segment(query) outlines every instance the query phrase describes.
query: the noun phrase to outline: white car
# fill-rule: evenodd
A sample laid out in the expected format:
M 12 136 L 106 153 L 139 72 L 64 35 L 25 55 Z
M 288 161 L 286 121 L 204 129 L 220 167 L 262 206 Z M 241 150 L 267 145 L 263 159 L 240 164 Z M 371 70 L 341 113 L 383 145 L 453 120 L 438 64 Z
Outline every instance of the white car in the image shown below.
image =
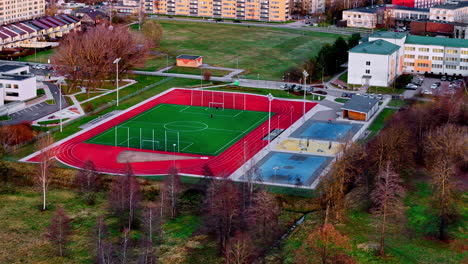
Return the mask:
M 418 86 L 412 83 L 408 83 L 410 84 L 406 85 L 406 89 L 414 89 L 414 90 L 418 89 Z
M 433 89 L 439 88 L 437 87 L 439 86 L 435 83 L 433 84 L 432 84 L 430 88 Z
M 432 92 L 428 90 L 425 90 L 421 93 L 427 95 L 432 95 L 433 93 Z

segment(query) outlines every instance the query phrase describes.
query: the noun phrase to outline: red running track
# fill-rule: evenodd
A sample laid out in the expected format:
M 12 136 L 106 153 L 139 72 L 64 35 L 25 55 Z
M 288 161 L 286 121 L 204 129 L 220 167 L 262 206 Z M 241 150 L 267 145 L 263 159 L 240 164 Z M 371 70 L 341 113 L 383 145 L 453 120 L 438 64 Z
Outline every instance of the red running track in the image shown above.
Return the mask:
M 120 174 L 125 170 L 125 165 L 116 161 L 120 152 L 127 150 L 156 153 L 174 154 L 170 152 L 146 150 L 85 143 L 83 142 L 121 123 L 162 103 L 183 105 L 208 106 L 210 102 L 224 102 L 224 107 L 229 108 L 268 112 L 268 97 L 259 95 L 222 92 L 193 90 L 187 89 L 173 89 L 167 93 L 151 100 L 107 121 L 102 124 L 76 136 L 71 137 L 55 147 L 56 157 L 60 162 L 73 167 L 82 168 L 86 160 L 91 160 L 95 163 L 97 170 L 104 173 Z M 202 175 L 202 168 L 205 164 L 209 166 L 215 175 L 220 175 L 228 176 L 238 169 L 244 162 L 252 157 L 268 143 L 263 139 L 267 134 L 268 124 L 267 120 L 231 146 L 218 156 L 206 156 L 181 153 L 175 155 L 193 156 L 193 159 L 175 161 L 176 166 L 181 174 Z M 271 129 L 279 128 L 286 129 L 302 116 L 304 102 L 276 99 L 272 101 L 272 112 L 277 114 L 271 117 Z M 132 167 L 136 175 L 165 175 L 174 161 L 154 161 L 152 162 L 144 162 L 132 163 Z M 312 109 L 317 103 L 306 103 L 306 111 Z M 30 162 L 37 162 L 37 155 L 26 160 Z

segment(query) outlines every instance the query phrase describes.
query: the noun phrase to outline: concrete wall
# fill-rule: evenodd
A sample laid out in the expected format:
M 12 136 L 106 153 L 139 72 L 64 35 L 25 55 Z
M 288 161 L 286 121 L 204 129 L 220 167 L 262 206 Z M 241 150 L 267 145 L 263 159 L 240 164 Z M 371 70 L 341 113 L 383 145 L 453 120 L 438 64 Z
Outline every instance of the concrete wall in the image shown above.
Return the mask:
M 367 75 L 372 76 L 369 82 L 369 86 L 381 86 L 385 87 L 389 85 L 389 84 L 397 74 L 396 70 L 397 60 L 396 52 L 391 55 L 363 54 L 365 53 L 349 53 L 348 82 L 350 84 L 362 85 L 365 84 L 362 78 L 363 75 Z M 370 71 L 369 73 L 366 73 L 366 69 Z M 367 62 L 370 62 L 370 65 L 367 65 Z
M 0 85 L 5 91 L 5 100 L 10 101 L 24 101 L 35 97 L 37 96 L 36 77 L 32 77 L 21 81 L 15 80 L 8 80 L 0 79 Z M 8 95 L 10 93 L 18 93 L 18 96 Z M 10 88 L 6 88 L 9 86 Z

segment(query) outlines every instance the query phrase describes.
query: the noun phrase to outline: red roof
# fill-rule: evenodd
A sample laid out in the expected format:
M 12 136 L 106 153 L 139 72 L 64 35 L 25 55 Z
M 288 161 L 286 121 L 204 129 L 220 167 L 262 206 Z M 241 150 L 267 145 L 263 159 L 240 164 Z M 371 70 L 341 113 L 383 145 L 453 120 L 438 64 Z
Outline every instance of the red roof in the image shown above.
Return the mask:
M 15 37 L 20 35 L 19 34 L 15 32 L 4 27 L 0 27 L 0 31 L 5 34 L 11 37 Z
M 51 27 L 56 27 L 59 25 L 56 25 L 53 23 L 42 18 L 40 19 L 36 20 L 46 25 L 49 25 Z
M 50 21 L 56 23 L 54 24 L 59 24 L 57 25 L 62 26 L 66 25 L 65 23 L 53 17 L 46 17 L 46 19 Z
M 33 33 L 36 32 L 36 31 L 27 26 L 24 26 L 26 25 L 19 23 L 14 24 L 12 25 L 14 26 L 21 29 L 21 30 L 25 31 L 29 33 Z
M 39 27 L 40 28 L 45 29 L 49 29 L 53 26 L 49 26 L 42 23 L 37 20 L 32 20 L 31 23 Z
M 0 32 L 0 38 L 3 39 L 7 39 L 10 37 Z
M 62 15 L 58 15 L 58 17 L 65 21 L 69 22 L 71 25 L 71 23 L 75 23 L 75 21 L 70 18 L 66 17 L 68 16 Z

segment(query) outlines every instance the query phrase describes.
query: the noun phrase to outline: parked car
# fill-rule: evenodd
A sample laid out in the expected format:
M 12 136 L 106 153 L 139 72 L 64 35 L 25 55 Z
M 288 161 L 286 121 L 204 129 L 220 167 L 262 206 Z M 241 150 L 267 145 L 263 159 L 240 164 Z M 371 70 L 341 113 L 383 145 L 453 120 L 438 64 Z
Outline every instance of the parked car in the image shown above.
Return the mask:
M 344 98 L 349 97 L 348 93 L 343 92 L 341 96 L 342 97 L 346 97 Z
M 441 81 L 447 81 L 447 76 L 442 76 L 441 79 Z
M 361 95 L 364 97 L 367 98 L 369 95 L 365 93 Z
M 433 93 L 432 92 L 428 90 L 425 90 L 421 93 L 427 95 L 432 95 Z
M 411 89 L 415 90 L 418 89 L 418 86 L 412 83 L 410 83 L 406 85 L 406 89 Z
M 438 83 L 435 83 L 430 86 L 431 89 L 435 89 L 439 87 L 440 86 L 436 84 Z
M 288 89 L 288 84 L 282 84 L 281 83 L 280 88 L 284 90 Z
M 354 93 L 348 93 L 348 97 L 351 98 L 356 94 Z
M 382 94 L 378 94 L 376 98 L 379 100 L 383 100 L 383 95 Z
M 232 21 L 234 22 L 232 23 L 242 23 L 242 21 L 237 19 Z
M 306 90 L 307 93 L 311 93 L 314 92 L 314 87 L 310 86 L 311 87 L 307 87 Z
M 369 94 L 369 98 L 373 99 L 374 98 L 376 97 L 375 94 Z
M 449 82 L 453 81 L 453 77 L 452 76 L 448 76 L 447 79 L 447 81 L 451 81 Z

